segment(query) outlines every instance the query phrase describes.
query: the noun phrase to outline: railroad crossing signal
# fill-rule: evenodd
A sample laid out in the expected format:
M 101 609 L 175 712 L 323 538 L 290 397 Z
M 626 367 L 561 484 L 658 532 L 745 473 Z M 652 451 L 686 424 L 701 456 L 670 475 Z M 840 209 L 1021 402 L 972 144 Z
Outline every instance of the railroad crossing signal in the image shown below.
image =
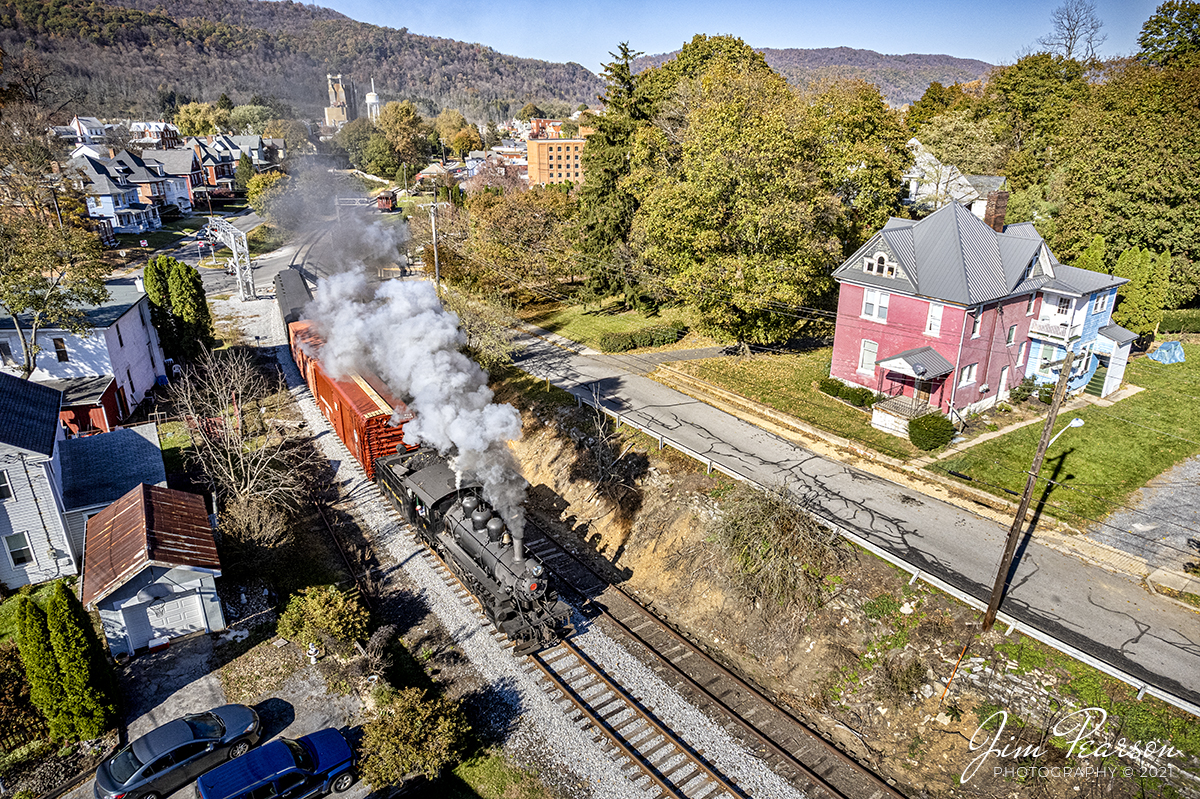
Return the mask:
M 230 261 L 237 283 L 241 301 L 256 298 L 251 262 L 249 258 L 246 234 L 221 218 L 210 215 L 208 227 L 209 237 L 215 240 L 212 244 L 219 242 L 230 248 L 232 255 Z

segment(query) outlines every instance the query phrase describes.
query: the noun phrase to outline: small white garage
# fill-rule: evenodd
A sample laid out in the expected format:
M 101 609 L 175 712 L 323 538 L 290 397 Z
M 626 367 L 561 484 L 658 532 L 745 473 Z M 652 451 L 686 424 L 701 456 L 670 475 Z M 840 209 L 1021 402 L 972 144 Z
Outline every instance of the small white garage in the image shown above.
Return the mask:
M 112 654 L 130 654 L 194 632 L 216 632 L 226 628 L 215 588 L 215 578 L 220 576 L 220 565 L 203 498 L 180 491 L 142 484 L 88 520 L 81 598 L 85 604 L 98 610 Z

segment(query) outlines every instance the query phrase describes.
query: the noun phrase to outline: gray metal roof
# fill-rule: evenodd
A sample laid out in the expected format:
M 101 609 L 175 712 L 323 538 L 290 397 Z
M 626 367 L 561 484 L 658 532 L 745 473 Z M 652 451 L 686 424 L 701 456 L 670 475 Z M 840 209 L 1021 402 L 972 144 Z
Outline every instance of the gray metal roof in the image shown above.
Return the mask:
M 114 502 L 140 484 L 165 484 L 166 475 L 155 423 L 149 423 L 90 436 L 64 440 L 59 444 L 61 464 L 64 509 L 69 510 Z
M 52 388 L 4 373 L 0 374 L 0 443 L 49 457 L 53 454 L 54 444 L 58 429 L 58 419 L 62 396 L 60 392 Z
M 954 365 L 930 346 L 917 347 L 883 358 L 877 359 L 878 366 L 925 379 L 930 379 L 942 376 L 953 371 Z
M 101 304 L 82 309 L 89 324 L 94 328 L 103 330 L 111 326 L 133 306 L 148 295 L 137 289 L 133 278 L 119 278 L 105 282 L 110 296 Z M 10 330 L 14 328 L 12 315 L 4 314 L 0 316 L 0 330 Z M 21 325 L 27 329 L 31 322 L 29 317 L 21 315 Z M 58 330 L 52 325 L 45 325 L 44 330 Z
M 37 381 L 41 384 L 62 392 L 62 408 L 80 405 L 93 405 L 98 404 L 104 393 L 114 381 L 114 377 L 110 375 L 103 375 L 98 377 L 85 377 L 45 380 Z
M 148 158 L 159 162 L 163 167 L 164 172 L 169 175 L 190 175 L 194 167 L 199 170 L 199 162 L 194 150 L 187 148 L 170 148 L 162 150 L 155 150 Z
M 869 285 L 882 285 L 862 269 L 863 259 L 885 242 L 915 286 L 915 294 L 949 303 L 966 306 L 989 302 L 1034 290 L 1021 277 L 1032 258 L 1038 254 L 1044 243 L 1032 225 L 1012 226 L 1014 232 L 997 233 L 960 203 L 952 202 L 919 222 L 890 219 L 887 225 L 834 272 L 834 279 Z M 899 284 L 892 282 L 893 287 L 904 290 Z
M 1054 280 L 1044 287 L 1049 290 L 1064 289 L 1082 295 L 1114 287 L 1127 283 L 1127 279 L 1118 277 L 1105 273 L 1059 264 L 1054 266 Z
M 1116 324 L 1111 324 L 1097 331 L 1102 335 L 1119 344 L 1124 344 L 1129 343 L 1137 339 L 1138 335 Z

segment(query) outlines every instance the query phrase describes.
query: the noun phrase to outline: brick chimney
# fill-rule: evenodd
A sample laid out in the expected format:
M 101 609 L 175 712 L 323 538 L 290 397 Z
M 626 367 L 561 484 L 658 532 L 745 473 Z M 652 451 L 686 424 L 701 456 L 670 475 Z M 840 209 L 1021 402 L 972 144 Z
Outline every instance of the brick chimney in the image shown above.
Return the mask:
M 1005 191 L 992 191 L 987 196 L 987 202 L 983 222 L 997 232 L 1003 232 L 1009 193 Z

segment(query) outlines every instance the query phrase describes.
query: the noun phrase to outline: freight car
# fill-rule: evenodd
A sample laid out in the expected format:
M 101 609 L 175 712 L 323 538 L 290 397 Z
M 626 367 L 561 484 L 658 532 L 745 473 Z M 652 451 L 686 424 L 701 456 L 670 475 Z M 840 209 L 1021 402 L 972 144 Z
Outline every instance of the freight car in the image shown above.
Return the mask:
M 275 295 L 278 308 L 285 330 L 292 323 L 300 320 L 303 307 L 313 300 L 312 294 L 302 274 L 296 269 L 288 268 L 280 271 L 274 279 Z
M 354 373 L 339 379 L 328 375 L 316 356 L 323 343 L 310 321 L 302 320 L 289 323 L 288 328 L 292 357 L 322 412 L 332 425 L 337 435 L 365 470 L 369 478 L 374 478 L 375 462 L 377 458 L 409 449 L 404 443 L 403 424 L 414 417 L 402 401 L 392 395 L 382 381 L 368 373 Z
M 544 566 L 524 551 L 523 533 L 513 534 L 482 498 L 478 483 L 461 482 L 442 457 L 425 447 L 415 451 L 382 457 L 376 463 L 375 478 L 381 489 L 429 546 L 437 552 L 478 600 L 490 622 L 515 644 L 515 654 L 522 655 L 553 645 L 570 631 L 570 608 L 560 599 Z

